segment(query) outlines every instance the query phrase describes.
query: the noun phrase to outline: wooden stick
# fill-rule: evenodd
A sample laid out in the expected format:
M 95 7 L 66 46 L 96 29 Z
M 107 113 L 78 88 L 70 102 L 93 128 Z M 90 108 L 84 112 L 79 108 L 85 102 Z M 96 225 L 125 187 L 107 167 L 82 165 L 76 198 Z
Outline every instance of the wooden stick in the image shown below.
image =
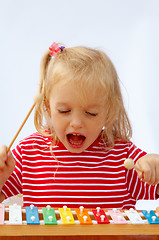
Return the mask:
M 130 158 L 129 158 L 125 160 L 124 163 L 125 168 L 130 169 L 135 168 L 135 170 L 142 172 L 143 172 L 142 169 L 135 165 L 133 160 Z
M 7 149 L 7 153 L 8 152 L 16 139 L 20 132 L 27 120 L 34 108 L 37 102 L 41 101 L 43 98 L 42 93 L 37 93 L 34 97 L 34 102 L 27 115 L 21 125 L 14 137 Z
M 8 152 L 16 139 L 20 132 L 27 120 L 34 108 L 36 104 L 35 101 L 34 103 L 30 109 L 27 115 L 21 125 L 14 137 L 7 149 L 7 153 Z

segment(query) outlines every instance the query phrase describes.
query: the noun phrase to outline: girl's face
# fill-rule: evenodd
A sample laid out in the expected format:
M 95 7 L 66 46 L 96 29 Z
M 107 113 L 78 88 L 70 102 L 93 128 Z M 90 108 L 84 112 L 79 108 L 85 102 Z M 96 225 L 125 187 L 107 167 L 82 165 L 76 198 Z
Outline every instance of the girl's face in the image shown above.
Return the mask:
M 86 100 L 82 99 L 81 94 L 78 94 L 77 87 L 70 83 L 66 84 L 59 82 L 53 88 L 50 94 L 50 109 L 51 119 L 53 126 L 54 131 L 59 139 L 68 150 L 73 153 L 81 153 L 91 145 L 97 138 L 101 132 L 105 122 L 104 105 L 103 97 L 101 97 L 101 92 L 96 90 L 93 92 L 88 89 L 85 99 Z

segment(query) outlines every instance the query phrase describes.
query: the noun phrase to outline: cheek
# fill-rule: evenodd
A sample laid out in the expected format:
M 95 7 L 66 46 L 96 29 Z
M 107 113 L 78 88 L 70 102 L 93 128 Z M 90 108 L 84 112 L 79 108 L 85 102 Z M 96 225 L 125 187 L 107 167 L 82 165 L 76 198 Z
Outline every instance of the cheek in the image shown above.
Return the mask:
M 60 124 L 56 117 L 57 116 L 52 116 L 51 118 L 52 124 L 54 128 L 58 128 L 58 127 Z
M 65 125 L 63 119 L 62 119 L 55 114 L 53 114 L 51 118 L 53 128 L 56 133 L 62 133 L 64 131 Z
M 93 138 L 93 136 L 96 137 L 101 133 L 103 126 L 103 121 L 99 123 L 99 121 L 97 121 L 93 122 L 91 123 L 90 121 L 90 124 L 88 124 L 89 133 L 92 135 Z
M 105 124 L 105 121 L 103 116 L 102 118 L 98 118 L 95 123 L 96 127 L 96 129 L 102 129 Z

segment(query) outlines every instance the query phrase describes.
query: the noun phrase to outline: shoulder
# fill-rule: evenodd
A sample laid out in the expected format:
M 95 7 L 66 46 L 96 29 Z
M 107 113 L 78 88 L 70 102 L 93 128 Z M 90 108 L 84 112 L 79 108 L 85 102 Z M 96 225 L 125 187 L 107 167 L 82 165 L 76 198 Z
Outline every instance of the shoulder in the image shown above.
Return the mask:
M 118 140 L 116 140 L 113 147 L 115 149 L 123 149 L 128 150 L 133 144 L 131 141 L 127 142 Z
M 51 145 L 51 141 L 50 137 L 43 135 L 39 134 L 41 133 L 36 132 L 26 137 L 22 140 L 21 140 L 17 146 L 17 148 L 21 148 L 22 149 L 27 148 L 31 148 L 39 146 L 45 147 L 43 146 L 47 147 Z
M 112 154 L 114 154 L 118 156 L 119 158 L 123 156 L 123 157 L 127 157 L 129 150 L 130 149 L 132 144 L 133 144 L 132 142 L 128 142 L 117 140 L 116 142 L 115 140 L 113 147 L 112 147 L 107 151 L 110 152 Z
M 94 144 L 93 146 L 100 148 L 106 151 L 115 150 L 113 151 L 117 150 L 121 150 L 128 151 L 131 147 L 134 144 L 131 141 L 127 142 L 121 140 L 117 140 L 115 141 L 113 146 L 111 147 L 108 146 L 106 142 L 105 144 L 102 140 L 102 139 L 99 138 Z
M 136 160 L 143 156 L 147 154 L 147 153 L 138 147 L 132 142 L 130 141 L 128 142 L 116 141 L 114 147 L 116 149 L 120 148 L 121 149 L 122 149 L 127 152 L 127 158 L 131 158 L 135 160 Z
M 12 151 L 12 153 L 16 162 L 21 164 L 22 158 L 24 161 L 24 157 L 25 155 L 25 159 L 32 157 L 33 157 L 38 154 L 44 152 L 44 149 L 48 151 L 46 152 L 50 152 L 51 139 L 49 137 L 45 136 L 42 135 L 37 132 L 26 137 L 22 140 L 19 143 Z
M 37 132 L 34 133 L 26 137 L 22 140 L 19 142 L 21 144 L 27 142 L 32 142 L 41 141 L 45 141 L 45 142 L 49 141 L 49 137 L 47 136 L 45 136 Z
M 126 156 L 133 143 L 131 142 L 126 142 L 118 140 L 119 141 L 115 141 L 113 146 L 109 147 L 106 142 L 105 144 L 102 139 L 99 138 L 92 144 L 91 149 L 89 148 L 88 150 L 93 150 L 91 151 L 97 152 L 99 151 L 104 154 L 115 155 L 119 155 L 119 156 L 123 154 L 125 154 L 125 156 Z
M 139 148 L 131 141 L 124 141 L 119 139 L 115 141 L 113 146 L 107 149 L 107 148 L 106 144 L 104 144 L 100 141 L 98 142 L 98 146 L 104 147 L 102 148 L 104 149 L 105 147 L 105 151 L 110 151 L 108 152 L 112 151 L 120 153 L 121 152 L 127 153 L 128 157 L 130 155 L 132 155 L 140 153 L 147 154 L 144 151 Z

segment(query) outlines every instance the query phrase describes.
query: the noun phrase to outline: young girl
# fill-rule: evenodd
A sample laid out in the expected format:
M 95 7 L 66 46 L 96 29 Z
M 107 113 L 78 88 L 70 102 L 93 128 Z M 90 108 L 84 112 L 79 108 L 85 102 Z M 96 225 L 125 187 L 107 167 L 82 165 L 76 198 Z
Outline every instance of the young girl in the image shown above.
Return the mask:
M 0 187 L 1 191 L 0 200 L 21 193 L 23 194 L 24 206 L 32 204 L 39 206 L 43 206 L 50 205 L 54 207 L 61 207 L 66 204 L 69 207 L 76 207 L 83 206 L 89 208 L 94 208 L 98 206 L 105 208 L 129 208 L 135 206 L 136 200 L 141 199 L 156 199 L 159 192 L 158 186 L 159 176 L 159 156 L 154 154 L 147 155 L 146 153 L 136 147 L 130 140 L 132 131 L 123 103 L 117 73 L 112 63 L 106 54 L 100 51 L 84 47 L 63 48 L 54 42 L 42 59 L 41 67 L 40 92 L 42 95 L 42 100 L 37 103 L 35 111 L 35 125 L 38 132 L 33 134 L 21 141 L 13 151 L 7 153 L 6 147 L 2 146 L 0 150 Z M 134 169 L 130 170 L 124 168 L 124 160 L 131 157 L 142 171 L 137 173 Z

